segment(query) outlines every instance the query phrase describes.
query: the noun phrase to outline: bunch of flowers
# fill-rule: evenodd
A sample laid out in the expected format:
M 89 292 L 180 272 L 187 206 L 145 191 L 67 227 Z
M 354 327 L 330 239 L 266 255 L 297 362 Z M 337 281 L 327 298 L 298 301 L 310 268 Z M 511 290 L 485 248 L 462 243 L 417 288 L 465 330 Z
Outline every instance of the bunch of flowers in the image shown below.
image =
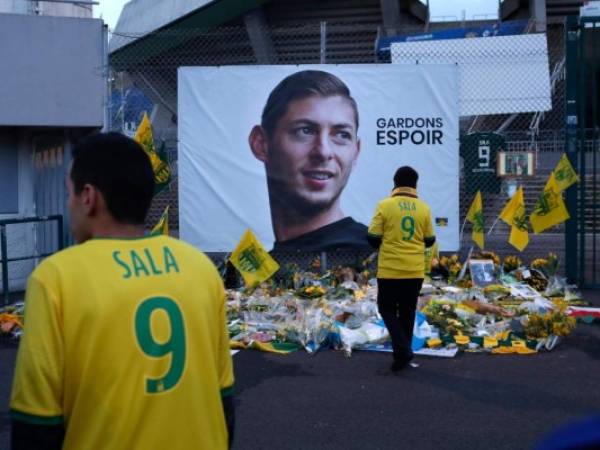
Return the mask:
M 455 283 L 456 287 L 467 289 L 473 287 L 473 283 L 470 277 L 465 277 L 461 279 L 456 281 Z
M 356 277 L 356 281 L 359 285 L 363 285 L 367 284 L 369 280 L 375 276 L 377 271 L 377 252 L 373 252 L 366 258 L 356 263 L 355 266 L 357 276 Z
M 422 311 L 426 316 L 428 323 L 437 327 L 440 329 L 441 334 L 449 334 L 454 335 L 458 333 L 465 333 L 469 326 L 463 319 L 458 316 L 455 310 L 456 308 L 456 303 L 442 300 L 433 300 L 426 305 L 422 310 Z
M 518 281 L 523 282 L 527 284 L 539 292 L 544 292 L 548 285 L 548 280 L 544 276 L 541 271 L 536 269 L 528 270 L 517 270 L 515 273 L 515 277 Z
M 313 285 L 309 286 L 305 286 L 300 288 L 295 291 L 295 293 L 298 297 L 312 299 L 319 298 L 323 296 L 328 291 L 322 286 L 316 286 Z
M 538 258 L 532 261 L 531 267 L 540 271 L 548 278 L 555 276 L 558 266 L 558 256 L 554 253 L 550 252 L 546 258 Z
M 462 265 L 459 261 L 452 263 L 448 269 L 449 275 L 449 282 L 452 283 L 457 278 L 460 273 L 462 269 Z
M 0 311 L 0 334 L 7 334 L 18 330 L 23 328 L 23 317 L 15 311 L 8 309 L 3 311 L 5 312 Z
M 333 286 L 336 286 L 345 282 L 346 281 L 354 281 L 357 277 L 355 270 L 350 267 L 337 266 L 331 270 L 330 284 Z
M 476 252 L 471 255 L 471 259 L 488 260 L 493 260 L 494 263 L 496 267 L 500 267 L 500 258 L 496 253 L 489 251 L 483 251 L 479 252 Z
M 509 255 L 504 258 L 503 265 L 503 271 L 506 273 L 512 272 L 512 271 L 517 269 L 522 266 L 522 261 L 518 256 L 514 255 Z
M 438 259 L 432 259 L 431 275 L 440 275 L 447 279 L 451 283 L 456 279 L 462 268 L 462 264 L 460 263 L 459 258 L 457 254 L 454 254 L 450 256 L 442 256 Z
M 568 304 L 563 301 L 556 301 L 554 309 L 543 314 L 537 313 L 530 313 L 524 324 L 524 330 L 528 337 L 533 338 L 545 338 L 552 335 L 559 336 L 566 336 L 572 333 L 576 324 L 576 319 L 566 314 Z
M 447 269 L 449 269 L 452 265 L 456 264 L 460 264 L 458 254 L 454 254 L 450 256 L 441 256 L 439 260 L 439 265 Z
M 357 282 L 359 285 L 363 285 L 367 284 L 370 279 L 374 277 L 376 272 L 366 269 L 364 269 L 359 273 L 357 278 Z

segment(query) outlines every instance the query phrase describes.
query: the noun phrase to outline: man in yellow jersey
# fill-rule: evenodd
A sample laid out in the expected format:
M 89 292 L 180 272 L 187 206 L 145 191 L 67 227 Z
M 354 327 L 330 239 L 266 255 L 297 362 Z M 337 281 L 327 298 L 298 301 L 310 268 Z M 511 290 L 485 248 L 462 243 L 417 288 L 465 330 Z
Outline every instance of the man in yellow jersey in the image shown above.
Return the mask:
M 73 149 L 73 161 L 67 181 L 69 214 L 76 245 L 47 258 L 33 273 L 28 282 L 25 305 L 25 330 L 19 349 L 10 406 L 12 419 L 12 445 L 14 449 L 125 449 L 129 450 L 174 449 L 226 449 L 233 436 L 233 403 L 230 395 L 234 382 L 225 315 L 224 288 L 215 267 L 204 254 L 184 242 L 165 236 L 144 237 L 144 221 L 152 199 L 154 185 L 152 169 L 146 154 L 136 142 L 119 133 L 92 135 Z
M 408 166 L 398 168 L 394 176 L 394 189 L 391 196 L 379 202 L 368 230 L 368 239 L 372 246 L 379 249 L 377 274 L 378 290 L 378 308 L 392 339 L 393 357 L 392 371 L 396 372 L 406 367 L 413 357 L 411 346 L 416 306 L 425 273 L 424 260 L 425 248 L 432 246 L 435 242 L 429 206 L 417 197 L 416 190 L 418 175 L 414 169 Z

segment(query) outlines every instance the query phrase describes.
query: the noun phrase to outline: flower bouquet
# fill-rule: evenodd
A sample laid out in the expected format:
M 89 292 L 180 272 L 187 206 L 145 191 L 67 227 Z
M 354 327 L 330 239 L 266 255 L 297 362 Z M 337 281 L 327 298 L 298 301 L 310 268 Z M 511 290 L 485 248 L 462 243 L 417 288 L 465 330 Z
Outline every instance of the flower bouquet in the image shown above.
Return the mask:
M 531 267 L 542 272 L 544 276 L 548 279 L 555 276 L 558 268 L 558 256 L 554 253 L 550 252 L 546 258 L 538 258 L 532 261 Z
M 574 330 L 576 323 L 576 318 L 567 315 L 567 303 L 563 301 L 554 301 L 555 308 L 545 313 L 530 313 L 524 320 L 523 324 L 524 330 L 528 338 L 533 339 L 537 339 L 543 342 L 548 350 L 552 349 L 556 344 L 560 337 L 568 336 Z
M 314 299 L 319 298 L 325 295 L 328 290 L 322 286 L 309 285 L 311 286 L 304 286 L 300 288 L 295 291 L 295 295 L 301 298 L 308 299 Z
M 508 273 L 513 271 L 517 269 L 522 266 L 522 261 L 518 256 L 514 255 L 509 255 L 504 258 L 502 266 L 503 268 L 504 273 Z
M 460 333 L 466 333 L 469 327 L 466 321 L 460 317 L 456 312 L 456 305 L 454 302 L 442 300 L 432 300 L 421 310 L 425 314 L 428 323 L 439 328 L 441 335 L 446 334 L 454 335 Z

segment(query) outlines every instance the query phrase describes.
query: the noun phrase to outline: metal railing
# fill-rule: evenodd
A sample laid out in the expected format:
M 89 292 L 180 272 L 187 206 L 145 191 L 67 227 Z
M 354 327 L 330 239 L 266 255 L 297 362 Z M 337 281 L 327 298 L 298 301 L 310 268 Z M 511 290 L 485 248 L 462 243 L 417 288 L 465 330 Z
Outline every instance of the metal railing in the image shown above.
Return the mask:
M 47 216 L 22 218 L 8 219 L 0 220 L 0 243 L 2 279 L 3 299 L 3 305 L 8 304 L 10 292 L 9 283 L 9 272 L 8 263 L 11 262 L 42 258 L 49 256 L 54 253 L 45 253 L 8 258 L 7 231 L 7 226 L 17 224 L 45 222 L 57 221 L 57 251 L 64 248 L 63 225 L 63 215 L 52 215 Z

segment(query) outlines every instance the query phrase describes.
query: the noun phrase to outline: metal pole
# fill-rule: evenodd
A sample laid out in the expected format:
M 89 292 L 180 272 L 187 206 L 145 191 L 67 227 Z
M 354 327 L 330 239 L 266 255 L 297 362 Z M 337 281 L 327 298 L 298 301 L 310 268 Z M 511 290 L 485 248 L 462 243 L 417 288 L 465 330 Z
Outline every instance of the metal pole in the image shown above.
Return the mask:
M 327 30 L 327 25 L 325 21 L 321 21 L 320 24 L 320 63 L 325 65 L 326 61 L 326 52 Z
M 58 249 L 59 251 L 63 249 L 64 247 L 64 243 L 63 222 L 63 216 L 61 215 L 57 217 L 58 239 Z
M 325 273 L 327 270 L 327 252 L 321 252 L 320 259 L 321 257 L 321 274 Z
M 110 72 L 108 53 L 108 47 L 109 31 L 107 25 L 103 25 L 102 30 L 102 45 L 103 69 L 102 73 L 104 78 L 103 80 L 105 86 L 103 96 L 104 94 L 104 122 L 102 132 L 107 132 L 111 130 L 111 101 L 112 103 L 111 94 L 111 89 Z
M 9 301 L 9 294 L 8 271 L 8 256 L 7 252 L 6 229 L 6 225 L 2 224 L 0 226 L 0 249 L 2 256 L 2 283 L 3 291 L 4 305 L 7 305 Z
M 582 26 L 580 20 L 578 31 L 577 52 L 577 82 L 578 86 L 577 99 L 578 122 L 579 128 L 579 142 L 578 154 L 580 166 L 579 173 L 584 181 L 579 184 L 578 211 L 578 258 L 579 262 L 578 269 L 578 282 L 583 285 L 586 281 L 586 222 L 585 212 L 587 207 L 586 196 L 586 185 L 585 181 L 586 171 L 587 130 L 586 132 L 587 120 L 586 110 L 587 104 L 587 66 L 588 62 L 585 53 L 587 37 L 587 32 L 585 26 Z
M 577 100 L 578 94 L 577 78 L 578 78 L 577 62 L 579 31 L 579 25 L 575 16 L 568 16 L 565 31 L 566 52 L 565 63 L 566 89 L 565 98 L 566 102 L 565 131 L 566 154 L 573 166 L 577 168 L 578 140 L 578 104 Z M 577 203 L 577 189 L 572 187 L 566 191 L 566 205 L 571 217 L 565 224 L 565 274 L 570 282 L 579 281 L 580 276 L 577 258 L 578 252 L 577 227 L 579 211 Z M 580 144 L 584 146 L 585 138 L 584 136 Z M 581 174 L 583 180 L 584 174 Z
M 590 283 L 596 287 L 598 281 L 597 266 L 597 245 L 597 230 L 596 226 L 597 220 L 597 166 L 598 132 L 598 110 L 597 85 L 598 79 L 597 75 L 598 69 L 597 63 L 598 53 L 598 45 L 594 43 L 592 46 L 591 67 L 591 87 L 592 92 L 590 97 L 592 104 L 592 150 L 591 174 L 592 180 L 592 198 L 591 207 L 592 211 L 591 222 L 592 229 L 591 232 L 592 248 L 591 271 L 591 278 Z M 593 22 L 593 29 L 590 31 L 594 37 L 598 31 L 597 22 Z M 586 183 L 585 177 L 581 182 Z

